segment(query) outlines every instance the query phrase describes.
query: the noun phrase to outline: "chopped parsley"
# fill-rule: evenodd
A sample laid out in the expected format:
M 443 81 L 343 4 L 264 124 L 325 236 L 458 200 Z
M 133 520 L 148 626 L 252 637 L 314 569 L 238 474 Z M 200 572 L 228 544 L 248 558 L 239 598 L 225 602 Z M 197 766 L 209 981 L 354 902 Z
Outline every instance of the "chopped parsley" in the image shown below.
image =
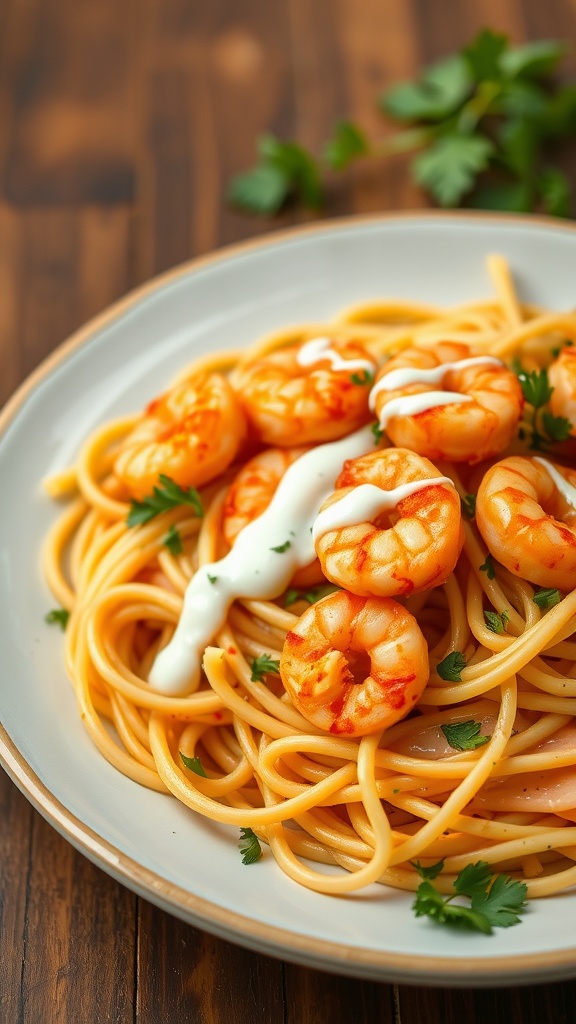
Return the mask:
M 158 515 L 166 511 L 182 505 L 188 505 L 192 507 L 196 515 L 200 517 L 204 514 L 200 497 L 197 490 L 192 487 L 187 490 L 183 489 L 166 475 L 160 474 L 159 479 L 161 486 L 154 486 L 152 495 L 146 497 L 141 501 L 133 499 L 126 521 L 128 526 L 132 527 L 145 524 Z
M 260 843 L 257 837 L 251 828 L 240 827 L 240 837 L 238 841 L 238 846 L 242 856 L 242 863 L 248 865 L 256 862 L 262 857 L 262 851 Z
M 280 662 L 274 659 L 268 654 L 263 654 L 254 659 L 250 665 L 251 669 L 251 681 L 256 682 L 262 682 L 266 673 L 272 673 L 279 674 L 279 668 Z
M 448 654 L 442 661 L 437 664 L 436 671 L 440 678 L 446 681 L 457 682 L 461 682 L 461 672 L 466 666 L 466 660 L 462 654 L 456 650 Z
M 209 581 L 211 584 L 215 584 L 218 580 L 218 576 L 207 573 L 207 577 Z
M 547 610 L 561 602 L 562 598 L 560 591 L 557 589 L 541 589 L 534 593 L 532 600 L 543 610 Z
M 364 386 L 372 383 L 374 379 L 374 373 L 370 372 L 366 370 L 362 370 L 361 372 L 356 372 L 350 375 L 350 379 L 353 384 Z
M 449 745 L 454 749 L 459 751 L 472 750 L 489 742 L 490 736 L 480 735 L 481 724 L 472 720 L 456 723 L 449 723 L 441 725 L 441 729 Z
M 288 540 L 283 543 L 283 544 L 270 548 L 271 551 L 278 553 L 285 553 L 291 546 L 291 542 Z
M 516 358 L 512 365 L 520 383 L 525 400 L 532 408 L 528 423 L 521 430 L 522 438 L 528 433 L 530 437 L 529 449 L 538 451 L 545 450 L 549 442 L 559 442 L 567 440 L 573 428 L 572 423 L 565 417 L 553 415 L 547 406 L 554 389 L 549 382 L 548 374 L 546 369 L 526 371 Z
M 489 610 L 483 612 L 486 624 L 491 631 L 497 634 L 505 634 L 510 615 L 505 609 L 500 613 Z
M 187 768 L 199 776 L 206 778 L 206 773 L 198 756 L 190 757 L 186 755 L 180 750 L 180 756 L 182 761 L 186 768 Z
M 526 905 L 527 885 L 504 874 L 493 874 L 490 865 L 484 861 L 467 865 L 457 876 L 453 885 L 454 893 L 444 897 L 432 883 L 443 868 L 443 860 L 437 864 L 424 869 L 417 861 L 412 864 L 423 880 L 418 887 L 412 908 L 416 916 L 428 916 L 439 924 L 468 928 L 491 934 L 494 927 L 507 927 L 520 923 L 520 916 Z M 469 900 L 469 904 L 451 902 L 458 897 Z
M 481 572 L 486 572 L 488 580 L 493 580 L 495 577 L 495 570 L 493 561 L 492 556 L 488 554 L 485 561 L 479 568 Z
M 69 619 L 70 613 L 69 611 L 63 608 L 56 608 L 51 610 L 45 615 L 44 620 L 47 624 L 58 624 L 62 630 L 65 630 Z
M 163 540 L 163 545 L 167 547 L 171 554 L 175 556 L 181 553 L 183 549 L 182 538 L 174 523 L 171 525 L 166 535 Z
M 384 431 L 379 422 L 372 423 L 371 429 L 375 440 L 375 444 L 379 444 L 384 434 Z

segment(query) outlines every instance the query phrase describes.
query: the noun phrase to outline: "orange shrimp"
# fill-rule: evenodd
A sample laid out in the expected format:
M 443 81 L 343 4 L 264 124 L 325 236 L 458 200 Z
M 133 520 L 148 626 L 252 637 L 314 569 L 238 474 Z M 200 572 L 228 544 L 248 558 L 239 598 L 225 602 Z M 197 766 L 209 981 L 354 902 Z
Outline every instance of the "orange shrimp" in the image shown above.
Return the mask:
M 463 542 L 460 500 L 451 481 L 441 475 L 429 460 L 406 449 L 389 447 L 347 462 L 336 482 L 336 489 L 323 505 L 314 527 L 315 546 L 325 575 L 330 581 L 358 595 L 391 596 L 416 592 L 444 583 L 455 567 Z M 374 507 L 364 516 L 360 504 L 356 513 L 354 507 L 361 488 L 366 485 L 373 487 L 365 493 L 374 495 Z M 352 511 L 339 522 L 340 502 L 350 503 Z M 336 524 L 330 528 L 330 519 Z
M 340 438 L 364 425 L 370 418 L 368 403 L 369 386 L 375 370 L 375 360 L 360 342 L 313 339 L 302 346 L 292 346 L 264 355 L 238 367 L 232 380 L 242 402 L 248 421 L 259 439 L 266 444 L 288 446 L 325 442 Z
M 362 598 L 344 591 L 339 591 L 324 598 L 306 610 L 286 638 L 280 661 L 280 675 L 291 700 L 304 717 L 314 725 L 330 733 L 357 736 L 377 732 L 388 727 L 408 714 L 420 697 L 429 677 L 428 646 L 415 619 L 403 606 L 390 598 Z
M 231 548 L 241 530 L 265 511 L 288 467 L 309 449 L 306 448 L 270 448 L 253 457 L 239 472 L 229 487 L 223 508 L 222 527 L 225 539 Z M 296 587 L 310 587 L 325 581 L 318 558 L 309 565 L 303 567 L 296 572 L 291 583 Z
M 115 474 L 125 485 L 132 497 L 139 498 L 151 493 L 161 474 L 168 476 L 182 487 L 200 486 L 215 478 L 231 464 L 246 434 L 246 421 L 239 402 L 226 378 L 218 373 L 199 373 L 180 383 L 149 403 L 143 414 L 123 443 L 114 465 Z
M 503 452 L 515 435 L 521 416 L 524 402 L 521 387 L 516 375 L 499 360 L 488 356 L 476 355 L 465 343 L 441 342 L 432 346 L 407 349 L 387 362 L 380 372 L 371 393 L 371 403 L 384 430 L 394 444 L 408 448 L 431 459 L 475 463 Z
M 571 434 L 576 436 L 576 348 L 566 345 L 548 368 L 548 377 L 553 389 L 550 399 L 551 410 L 554 415 L 568 419 L 572 425 Z
M 491 554 L 512 573 L 542 587 L 569 590 L 574 587 L 576 579 L 576 473 L 537 457 L 511 456 L 497 463 L 486 472 L 479 487 L 476 502 L 476 520 L 478 528 Z

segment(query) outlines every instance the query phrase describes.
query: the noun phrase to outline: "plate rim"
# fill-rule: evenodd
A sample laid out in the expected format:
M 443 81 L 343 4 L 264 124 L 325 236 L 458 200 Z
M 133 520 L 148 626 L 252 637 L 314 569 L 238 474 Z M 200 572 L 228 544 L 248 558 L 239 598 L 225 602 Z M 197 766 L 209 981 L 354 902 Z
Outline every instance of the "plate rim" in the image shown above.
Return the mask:
M 123 853 L 74 814 L 43 783 L 0 722 L 0 765 L 36 810 L 83 855 L 117 881 L 169 913 L 216 936 L 266 955 L 325 970 L 378 981 L 460 987 L 500 986 L 562 980 L 576 975 L 576 946 L 564 950 L 493 957 L 442 957 L 378 951 L 312 937 L 250 918 L 189 892 Z M 477 222 L 541 228 L 576 235 L 576 224 L 544 216 L 470 211 L 444 211 L 427 209 L 377 214 L 356 214 L 275 230 L 213 250 L 180 263 L 136 286 L 69 335 L 27 375 L 0 410 L 0 441 L 30 395 L 57 367 L 104 329 L 125 315 L 135 305 L 179 279 L 211 265 L 226 262 L 251 251 L 271 247 L 311 234 L 323 235 L 340 229 L 421 221 Z

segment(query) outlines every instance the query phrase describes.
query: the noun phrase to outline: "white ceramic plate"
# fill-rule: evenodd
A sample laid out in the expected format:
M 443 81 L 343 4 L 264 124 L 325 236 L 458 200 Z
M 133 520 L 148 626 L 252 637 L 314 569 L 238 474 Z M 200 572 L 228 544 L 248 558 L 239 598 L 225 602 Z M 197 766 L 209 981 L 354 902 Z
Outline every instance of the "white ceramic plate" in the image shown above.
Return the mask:
M 495 251 L 509 258 L 522 298 L 558 309 L 573 307 L 576 297 L 576 229 L 557 223 L 522 218 L 424 215 L 347 220 L 269 237 L 181 267 L 129 296 L 68 341 L 26 382 L 0 416 L 0 479 L 11 481 L 0 507 L 0 577 L 3 602 L 0 631 L 3 660 L 0 696 L 0 756 L 7 771 L 40 812 L 83 853 L 119 880 L 167 910 L 218 935 L 257 950 L 326 969 L 383 980 L 454 985 L 503 984 L 570 977 L 576 972 L 575 893 L 532 904 L 521 925 L 491 935 L 454 933 L 412 916 L 410 895 L 375 887 L 347 899 L 319 895 L 297 886 L 278 871 L 270 855 L 250 868 L 241 864 L 235 831 L 197 819 L 173 798 L 146 791 L 119 774 L 101 758 L 82 729 L 62 663 L 61 634 L 42 620 L 53 603 L 39 571 L 39 547 L 56 510 L 42 492 L 41 478 L 71 462 L 80 442 L 101 420 L 141 407 L 194 354 L 247 343 L 269 330 L 297 322 L 327 318 L 349 303 L 388 295 L 448 305 L 491 295 L 484 258 Z

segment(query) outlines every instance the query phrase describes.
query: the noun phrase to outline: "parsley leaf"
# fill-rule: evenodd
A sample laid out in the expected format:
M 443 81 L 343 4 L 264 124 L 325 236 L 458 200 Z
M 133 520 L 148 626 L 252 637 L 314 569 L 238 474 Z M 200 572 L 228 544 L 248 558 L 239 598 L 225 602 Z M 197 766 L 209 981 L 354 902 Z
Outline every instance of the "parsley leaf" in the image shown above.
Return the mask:
M 571 421 L 566 418 L 559 416 L 555 416 L 547 410 L 542 413 L 542 426 L 550 440 L 559 442 L 566 440 L 570 437 L 573 427 Z
M 308 207 L 318 209 L 322 201 L 322 188 L 317 161 L 301 146 L 294 142 L 283 142 L 270 133 L 260 137 L 258 144 L 259 162 L 254 168 L 238 176 L 232 181 L 228 195 L 231 202 L 254 213 L 275 214 L 289 197 L 295 195 Z
M 418 81 L 400 83 L 387 92 L 381 99 L 381 105 L 385 112 L 397 120 L 404 121 L 430 120 L 437 121 L 452 114 L 467 97 L 469 93 L 471 82 L 467 65 L 461 54 L 455 54 L 427 68 Z
M 526 900 L 527 887 L 525 883 L 515 880 L 503 874 L 498 874 L 486 892 L 475 892 L 471 901 L 472 910 L 477 913 L 482 913 L 488 920 L 492 926 L 508 927 L 520 922 L 520 916 Z
M 495 570 L 493 561 L 492 556 L 488 554 L 485 561 L 479 568 L 481 572 L 486 572 L 488 580 L 493 580 L 495 577 Z
M 436 671 L 440 678 L 446 681 L 461 682 L 461 672 L 466 666 L 466 660 L 462 654 L 457 651 L 452 651 L 442 660 L 437 664 Z
M 44 620 L 47 624 L 58 624 L 62 630 L 65 630 L 69 619 L 70 613 L 69 611 L 63 608 L 56 608 L 51 610 L 45 615 Z
M 562 599 L 561 592 L 557 589 L 541 589 L 534 593 L 532 600 L 543 610 L 547 610 L 559 603 Z
M 145 524 L 161 513 L 181 505 L 188 505 L 192 507 L 196 515 L 200 517 L 204 514 L 200 497 L 196 489 L 192 487 L 187 490 L 183 489 L 166 475 L 160 474 L 159 479 L 161 486 L 154 486 L 152 495 L 146 497 L 141 501 L 133 500 L 126 521 L 129 527 Z
M 527 885 L 502 874 L 493 875 L 490 865 L 483 860 L 465 867 L 456 878 L 453 886 L 454 893 L 443 898 L 430 879 L 437 876 L 424 876 L 416 892 L 413 909 L 416 916 L 428 916 L 440 924 L 471 928 L 490 935 L 494 927 L 509 927 L 520 922 L 520 915 L 526 904 Z M 458 897 L 470 900 L 470 906 L 451 902 Z M 415 862 L 414 867 L 422 874 Z
M 242 863 L 246 865 L 257 862 L 262 857 L 262 851 L 260 843 L 257 837 L 251 828 L 240 827 L 241 834 L 238 843 L 239 850 L 242 854 Z
M 432 144 L 430 148 L 415 159 L 413 169 L 416 182 L 429 191 L 442 207 L 457 206 L 471 189 L 478 173 L 486 168 L 494 149 L 492 142 L 485 136 L 455 133 L 443 136 Z
M 427 867 L 422 865 L 420 861 L 410 862 L 423 880 L 434 880 L 443 869 L 444 865 L 444 861 L 443 859 L 432 865 Z
M 549 383 L 546 369 L 527 371 L 521 367 L 515 367 L 516 373 L 520 383 L 524 397 L 534 408 L 538 409 L 547 403 L 551 396 L 553 389 Z
M 510 617 L 508 612 L 504 609 L 501 614 L 490 610 L 486 610 L 484 613 L 484 618 L 489 629 L 496 634 L 504 634 Z
M 181 553 L 183 549 L 182 539 L 178 530 L 172 523 L 166 535 L 163 540 L 163 544 L 168 548 L 171 554 L 175 556 Z
M 336 126 L 333 137 L 326 145 L 324 153 L 328 165 L 336 170 L 341 170 L 348 166 L 354 159 L 369 152 L 369 144 L 365 135 L 356 125 L 349 121 L 341 121 Z
M 469 750 L 473 750 L 489 742 L 490 736 L 480 735 L 481 724 L 469 719 L 468 721 L 456 723 L 449 723 L 441 725 L 441 729 L 448 743 L 452 748 L 460 751 Z
M 180 750 L 180 756 L 182 761 L 186 768 L 198 775 L 205 778 L 207 777 L 199 756 L 190 757 L 186 755 Z
M 380 442 L 384 434 L 384 429 L 380 426 L 379 422 L 374 422 L 371 427 L 371 430 L 374 436 L 374 443 L 377 444 Z
M 251 681 L 256 682 L 262 682 L 266 673 L 274 673 L 279 674 L 279 661 L 271 658 L 270 654 L 263 654 L 253 660 L 250 665 L 252 672 L 251 677 Z
M 505 34 L 485 28 L 460 50 L 423 70 L 416 80 L 397 83 L 378 99 L 382 112 L 403 126 L 397 133 L 388 133 L 383 141 L 371 141 L 361 127 L 347 119 L 337 121 L 318 159 L 295 141 L 283 141 L 267 133 L 259 141 L 257 166 L 233 179 L 229 192 L 230 201 L 252 213 L 275 214 L 293 198 L 316 210 L 324 199 L 322 172 L 327 168 L 342 172 L 358 157 L 391 157 L 399 153 L 413 152 L 412 169 L 417 181 L 443 206 L 460 205 L 518 211 L 540 210 L 559 217 L 570 213 L 570 180 L 548 160 L 559 141 L 570 140 L 576 135 L 576 84 L 561 84 L 551 77 L 568 48 L 561 41 L 541 40 L 514 47 Z

